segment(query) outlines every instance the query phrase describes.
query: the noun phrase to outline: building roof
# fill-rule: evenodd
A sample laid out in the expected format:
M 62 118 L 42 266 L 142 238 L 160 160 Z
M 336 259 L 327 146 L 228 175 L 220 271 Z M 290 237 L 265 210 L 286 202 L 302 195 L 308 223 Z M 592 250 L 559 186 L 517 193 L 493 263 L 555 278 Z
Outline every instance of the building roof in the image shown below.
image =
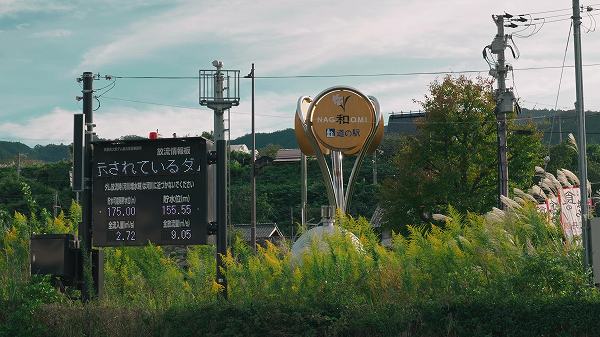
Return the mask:
M 296 162 L 301 160 L 301 153 L 300 149 L 279 149 L 274 160 L 275 163 Z
M 235 152 L 240 152 L 248 154 L 252 153 L 251 152 L 245 144 L 241 144 L 237 145 L 233 144 L 235 145 L 230 145 L 230 151 L 232 152 L 237 151 Z
M 256 223 L 256 236 L 257 240 L 261 240 L 268 239 L 274 237 L 283 237 L 283 233 L 279 229 L 276 223 Z M 249 242 L 251 239 L 251 224 L 233 224 L 234 230 L 240 232 L 245 241 Z
M 385 132 L 387 134 L 414 135 L 417 133 L 417 121 L 422 119 L 426 116 L 424 112 L 419 111 L 419 112 L 393 113 L 389 116 L 388 123 Z

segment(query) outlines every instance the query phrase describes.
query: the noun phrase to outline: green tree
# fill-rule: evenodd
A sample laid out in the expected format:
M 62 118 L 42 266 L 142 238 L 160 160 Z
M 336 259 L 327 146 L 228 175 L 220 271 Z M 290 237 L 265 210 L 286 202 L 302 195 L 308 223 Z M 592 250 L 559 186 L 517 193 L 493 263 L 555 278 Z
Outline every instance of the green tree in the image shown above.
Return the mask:
M 201 135 L 201 137 L 203 137 L 209 140 L 214 140 L 214 136 L 213 131 L 207 132 L 209 131 L 203 131 Z
M 578 165 L 577 154 L 577 150 L 567 141 L 554 145 L 549 146 L 549 160 L 545 167 L 546 171 L 551 173 L 556 174 L 557 169 L 567 169 L 577 174 Z
M 265 156 L 273 158 L 275 158 L 278 150 L 282 147 L 281 146 L 277 144 L 268 144 L 263 148 L 259 149 L 258 153 L 259 151 L 260 156 Z
M 497 204 L 497 145 L 495 107 L 490 82 L 482 79 L 472 80 L 463 76 L 455 78 L 449 76 L 432 83 L 423 101 L 419 102 L 425 112 L 425 119 L 418 124 L 418 135 L 397 143 L 399 147 L 393 162 L 394 175 L 385 180 L 382 189 L 382 202 L 386 210 L 388 225 L 405 233 L 406 225 L 429 221 L 427 214 L 445 212 L 449 204 L 461 212 L 474 211 L 482 214 Z M 509 181 L 510 187 L 524 188 L 531 185 L 535 165 L 540 165 L 545 154 L 540 135 L 532 124 L 516 124 L 511 113 L 508 117 L 508 139 Z

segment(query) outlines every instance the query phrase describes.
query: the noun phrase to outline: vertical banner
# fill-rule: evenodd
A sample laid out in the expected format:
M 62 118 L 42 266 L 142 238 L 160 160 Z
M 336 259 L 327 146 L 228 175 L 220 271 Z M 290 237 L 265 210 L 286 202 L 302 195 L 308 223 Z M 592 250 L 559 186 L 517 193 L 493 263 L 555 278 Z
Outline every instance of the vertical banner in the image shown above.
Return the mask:
M 560 210 L 560 202 L 558 197 L 554 196 L 552 197 L 544 200 L 544 202 L 536 205 L 537 210 L 541 213 L 547 215 L 548 219 L 554 221 L 558 215 Z
M 554 219 L 558 214 L 560 207 L 560 202 L 558 197 L 554 196 L 546 200 L 546 202 L 547 208 L 551 215 L 552 219 Z
M 537 204 L 536 207 L 539 213 L 544 214 L 549 216 L 550 214 L 548 207 L 546 203 L 541 203 L 543 204 Z
M 581 196 L 579 187 L 575 186 L 576 187 L 566 187 L 561 190 L 559 197 L 561 213 L 561 224 L 566 238 L 571 240 L 575 236 L 581 236 L 582 232 L 581 225 L 581 206 L 580 202 Z

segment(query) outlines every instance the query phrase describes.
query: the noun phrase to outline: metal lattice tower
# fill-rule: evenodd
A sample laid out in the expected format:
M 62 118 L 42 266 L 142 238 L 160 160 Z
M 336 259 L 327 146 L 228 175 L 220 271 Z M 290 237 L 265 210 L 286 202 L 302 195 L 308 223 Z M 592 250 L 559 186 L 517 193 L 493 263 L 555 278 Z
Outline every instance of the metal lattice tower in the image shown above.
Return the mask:
M 217 166 L 216 171 L 216 207 L 217 241 L 217 283 L 223 286 L 223 296 L 227 299 L 227 282 L 224 271 L 226 267 L 222 257 L 227 254 L 228 190 L 228 149 L 228 137 L 225 133 L 229 133 L 229 127 L 225 128 L 224 112 L 232 107 L 239 105 L 239 70 L 222 70 L 223 62 L 215 60 L 212 64 L 216 70 L 199 70 L 199 102 L 201 106 L 206 106 L 214 111 L 214 139 L 216 147 Z

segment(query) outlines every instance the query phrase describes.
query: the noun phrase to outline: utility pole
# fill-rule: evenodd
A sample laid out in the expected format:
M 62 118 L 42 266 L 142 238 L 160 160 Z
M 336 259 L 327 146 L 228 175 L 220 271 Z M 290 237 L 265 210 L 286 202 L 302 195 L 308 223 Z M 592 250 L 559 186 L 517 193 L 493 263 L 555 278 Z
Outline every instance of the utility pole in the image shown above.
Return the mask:
M 373 168 L 372 166 L 373 172 L 372 174 L 373 178 L 373 185 L 375 186 L 378 184 L 377 179 L 377 148 L 373 153 L 373 158 L 372 162 Z
M 19 152 L 17 156 L 17 177 L 20 177 L 21 171 L 21 153 Z
M 228 198 L 227 187 L 228 156 L 227 145 L 227 138 L 224 122 L 224 112 L 234 106 L 239 105 L 239 70 L 222 70 L 223 62 L 216 60 L 211 63 L 217 70 L 200 70 L 200 104 L 208 107 L 214 111 L 214 138 L 217 150 L 216 187 L 216 210 L 217 232 L 217 254 L 216 259 L 217 263 L 216 278 L 217 283 L 223 287 L 222 297 L 227 298 L 228 294 L 224 258 L 227 252 L 227 202 Z
M 255 123 L 255 71 L 254 62 L 252 65 L 251 72 L 245 78 L 252 78 L 252 83 L 251 88 L 252 92 L 251 103 L 251 123 L 252 145 L 252 159 L 251 164 L 252 166 L 251 175 L 251 229 L 250 229 L 252 248 L 255 253 L 257 251 L 256 240 L 256 216 L 257 212 L 256 207 L 256 146 Z
M 217 233 L 217 282 L 224 287 L 224 297 L 227 298 L 227 283 L 223 269 L 225 266 L 223 259 L 226 254 L 227 242 L 227 169 L 227 148 L 224 123 L 224 106 L 219 106 L 214 109 L 214 129 L 217 152 L 217 204 L 216 211 L 218 228 Z M 217 61 L 213 61 L 213 64 L 217 69 L 214 79 L 215 98 L 217 102 L 223 99 L 223 76 L 221 72 L 222 62 Z
M 94 75 L 90 72 L 83 72 L 81 80 L 83 83 L 82 97 L 83 105 L 83 111 L 86 128 L 84 138 L 84 143 L 83 178 L 84 190 L 82 194 L 82 221 L 79 233 L 81 245 L 81 250 L 83 258 L 81 263 L 89 265 L 92 261 L 92 227 L 92 209 L 91 205 L 92 201 L 92 188 L 91 184 L 92 168 L 91 162 L 92 156 L 91 144 L 93 140 L 94 129 L 93 118 L 93 85 Z M 93 296 L 92 292 L 93 286 L 88 283 L 89 279 L 83 276 L 82 293 L 82 300 L 86 302 L 90 300 Z M 83 270 L 87 269 L 84 264 Z
M 53 215 L 53 218 L 56 219 L 58 211 L 58 208 L 61 208 L 58 205 L 58 191 L 55 191 L 54 194 Z
M 591 243 L 589 240 L 589 216 L 587 186 L 587 160 L 585 114 L 583 94 L 582 60 L 581 49 L 581 33 L 580 28 L 581 24 L 581 20 L 579 0 L 573 0 L 572 4 L 573 16 L 572 15 L 573 24 L 575 63 L 576 91 L 576 97 L 575 108 L 578 118 L 578 136 L 579 168 L 581 215 L 582 235 L 582 239 L 584 251 L 584 266 L 586 270 L 592 267 L 591 250 Z
M 495 92 L 496 106 L 495 110 L 497 125 L 498 155 L 498 192 L 499 196 L 498 201 L 499 208 L 504 209 L 503 203 L 501 201 L 501 196 L 508 196 L 508 172 L 507 149 L 507 123 L 506 114 L 513 111 L 513 107 L 514 95 L 511 89 L 506 89 L 506 78 L 511 66 L 506 64 L 505 51 L 507 47 L 507 41 L 509 37 L 504 31 L 504 20 L 507 15 L 494 15 L 493 19 L 497 27 L 497 34 L 489 47 L 492 53 L 497 55 L 497 61 L 494 68 L 489 73 L 496 78 L 498 86 Z
M 562 125 L 561 116 L 559 112 L 558 114 L 558 120 L 559 138 L 559 144 L 562 144 L 563 140 L 562 131 Z
M 301 152 L 301 223 L 303 227 L 306 225 L 307 217 L 307 158 L 305 154 Z

